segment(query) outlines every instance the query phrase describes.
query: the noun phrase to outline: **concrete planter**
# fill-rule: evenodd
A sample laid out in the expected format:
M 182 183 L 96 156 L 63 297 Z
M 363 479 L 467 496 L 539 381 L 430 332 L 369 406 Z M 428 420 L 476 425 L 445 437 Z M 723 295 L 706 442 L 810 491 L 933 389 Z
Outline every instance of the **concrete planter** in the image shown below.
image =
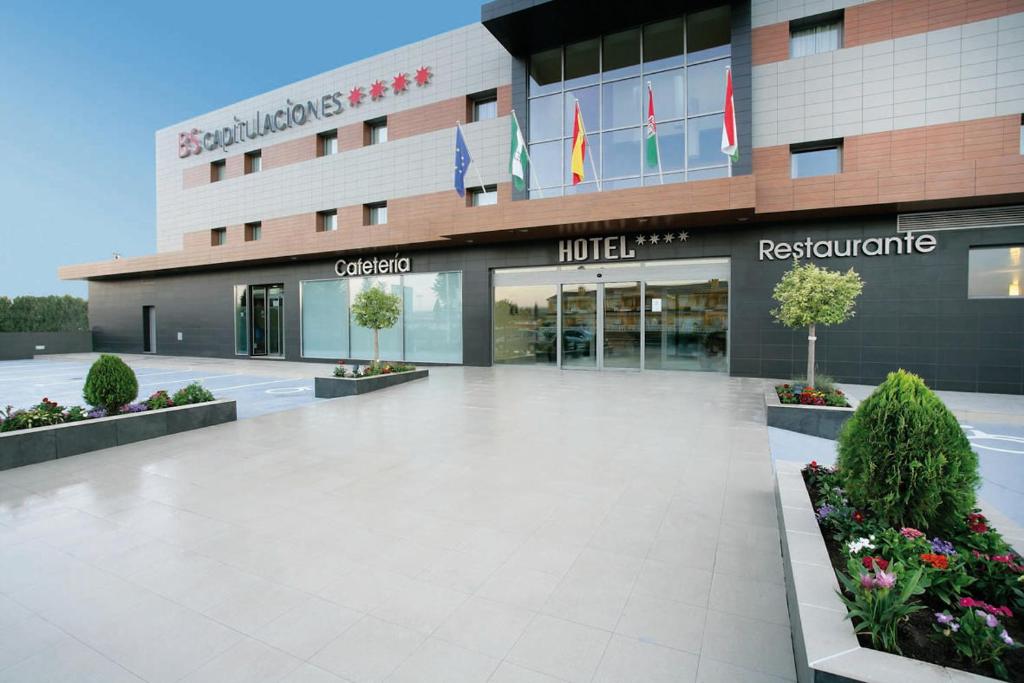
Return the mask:
M 766 421 L 768 426 L 784 429 L 827 439 L 835 440 L 841 428 L 853 413 L 857 406 L 857 401 L 847 395 L 847 400 L 851 403 L 851 407 L 812 406 L 797 404 L 781 404 L 774 387 L 765 390 Z
M 174 407 L 158 410 L 93 419 L 0 434 L 0 470 L 8 469 L 65 457 L 237 420 L 236 402 L 232 400 L 217 400 L 210 402 Z
M 315 377 L 315 397 L 320 398 L 336 398 L 363 394 L 427 377 L 430 371 L 426 369 L 418 369 L 413 371 L 357 378 Z
M 861 647 L 850 620 L 846 619 L 847 609 L 837 594 L 839 586 L 800 471 L 801 463 L 776 460 L 776 490 L 778 517 L 797 677 L 800 683 L 882 683 L 950 682 L 965 683 L 997 680 L 983 676 Z

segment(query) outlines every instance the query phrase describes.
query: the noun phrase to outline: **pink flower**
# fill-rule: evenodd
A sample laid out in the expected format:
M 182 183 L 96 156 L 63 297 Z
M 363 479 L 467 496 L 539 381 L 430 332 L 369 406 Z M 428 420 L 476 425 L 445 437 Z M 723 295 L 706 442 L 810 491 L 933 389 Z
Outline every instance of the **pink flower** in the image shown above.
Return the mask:
M 1005 629 L 1000 633 L 1000 637 L 1006 645 L 1013 645 L 1014 643 L 1013 639 L 1009 635 Z
M 906 538 L 911 539 L 922 537 L 926 534 L 914 528 L 905 527 L 900 529 L 900 534 Z
M 894 573 L 890 573 L 883 571 L 876 571 L 875 576 L 875 585 L 880 588 L 887 589 L 894 587 L 896 581 L 896 577 Z
M 869 574 L 860 574 L 860 583 L 861 587 L 867 590 L 874 588 L 875 584 L 873 577 Z

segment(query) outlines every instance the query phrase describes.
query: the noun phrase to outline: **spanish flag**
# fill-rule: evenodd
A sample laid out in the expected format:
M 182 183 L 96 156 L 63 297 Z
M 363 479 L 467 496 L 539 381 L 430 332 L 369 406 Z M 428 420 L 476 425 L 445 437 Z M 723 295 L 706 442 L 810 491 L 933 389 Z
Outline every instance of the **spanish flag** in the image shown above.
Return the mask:
M 572 184 L 576 185 L 584 181 L 585 177 L 584 168 L 586 156 L 586 134 L 580 109 L 579 102 L 576 100 L 575 107 L 572 144 L 571 161 Z

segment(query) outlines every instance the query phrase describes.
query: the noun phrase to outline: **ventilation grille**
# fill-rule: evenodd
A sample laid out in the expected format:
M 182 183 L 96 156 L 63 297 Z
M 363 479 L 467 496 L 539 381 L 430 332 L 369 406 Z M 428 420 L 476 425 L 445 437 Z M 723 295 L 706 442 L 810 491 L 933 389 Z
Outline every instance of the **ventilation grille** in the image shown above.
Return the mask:
M 1010 227 L 1024 225 L 1024 206 L 1009 206 L 1003 207 L 901 214 L 897 218 L 897 232 L 930 232 L 952 230 Z

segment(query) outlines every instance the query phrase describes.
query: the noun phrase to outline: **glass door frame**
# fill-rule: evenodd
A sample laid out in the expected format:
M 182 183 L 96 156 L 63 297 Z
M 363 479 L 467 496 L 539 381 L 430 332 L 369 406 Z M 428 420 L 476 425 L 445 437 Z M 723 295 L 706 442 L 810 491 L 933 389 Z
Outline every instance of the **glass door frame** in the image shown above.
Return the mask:
M 592 283 L 561 283 L 557 285 L 557 324 L 558 328 L 557 341 L 557 368 L 565 370 L 586 370 L 638 372 L 645 368 L 645 303 L 646 283 L 642 280 L 626 279 L 603 281 Z M 640 336 L 639 363 L 638 367 L 607 367 L 605 363 L 606 295 L 606 285 L 621 285 L 639 285 L 640 305 Z M 596 286 L 595 309 L 595 323 L 594 344 L 596 356 L 594 365 L 567 366 L 564 362 L 563 343 L 564 338 L 563 321 L 563 292 L 566 287 L 576 287 L 587 284 Z
M 646 326 L 647 282 L 724 279 L 732 284 L 731 256 L 725 255 L 662 260 L 632 261 L 605 263 L 569 264 L 533 267 L 492 269 L 490 293 L 492 315 L 491 324 L 491 352 L 494 365 L 494 334 L 493 306 L 496 287 L 518 285 L 553 285 L 557 297 L 556 367 L 560 370 L 605 370 L 603 361 L 604 323 L 604 289 L 603 284 L 640 283 L 640 371 L 646 372 Z M 597 304 L 599 313 L 597 334 L 600 351 L 595 368 L 564 367 L 562 329 L 563 324 L 562 295 L 563 287 L 581 284 L 599 284 Z M 726 311 L 726 341 L 725 372 L 729 372 L 732 349 L 732 309 L 734 296 L 730 285 Z M 636 368 L 606 368 L 610 371 L 638 372 Z
M 246 288 L 246 311 L 248 318 L 246 322 L 246 329 L 248 346 L 247 353 L 238 355 L 236 346 L 236 355 L 259 359 L 286 359 L 285 338 L 285 284 L 279 283 L 247 285 L 238 285 Z M 270 327 L 270 294 L 272 289 L 278 289 L 280 293 L 279 319 L 280 353 L 270 353 L 270 341 L 268 336 Z M 256 290 L 262 290 L 263 298 L 263 323 L 265 339 L 263 343 L 264 353 L 256 354 L 255 329 L 257 322 L 257 317 L 254 303 Z M 236 317 L 234 300 L 232 306 L 232 316 Z M 239 322 L 235 320 L 236 327 Z

